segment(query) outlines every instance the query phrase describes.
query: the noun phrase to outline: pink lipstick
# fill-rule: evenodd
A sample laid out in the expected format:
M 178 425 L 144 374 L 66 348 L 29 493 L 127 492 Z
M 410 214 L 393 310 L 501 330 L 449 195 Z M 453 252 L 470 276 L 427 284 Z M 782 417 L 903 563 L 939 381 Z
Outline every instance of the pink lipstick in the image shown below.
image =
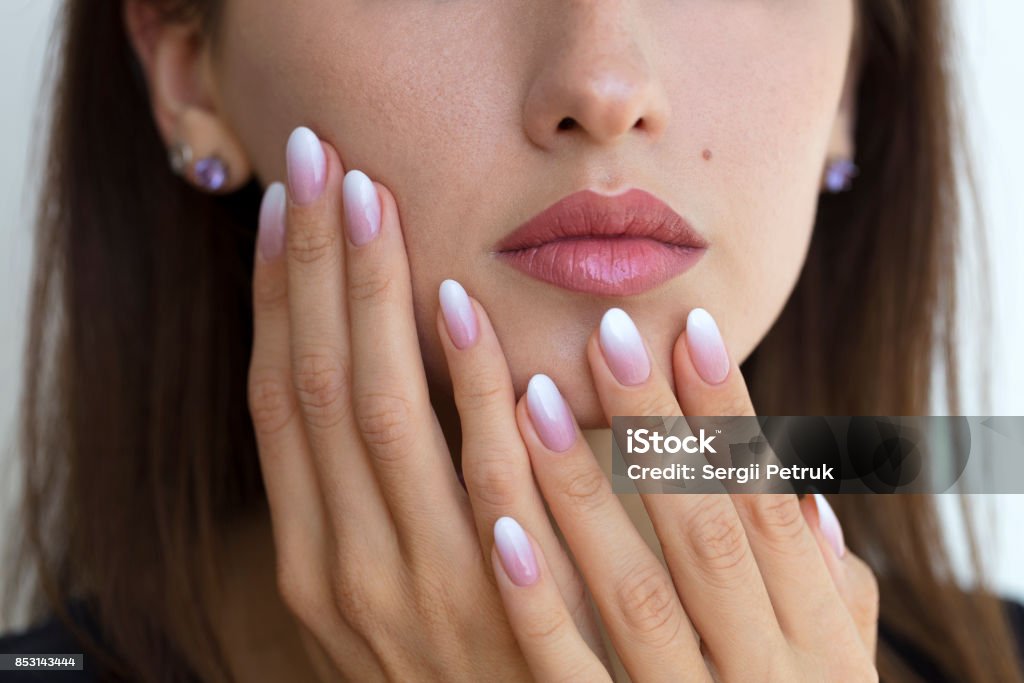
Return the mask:
M 529 220 L 496 244 L 493 254 L 507 264 L 535 278 L 572 291 L 608 296 L 629 296 L 649 290 L 681 274 L 697 263 L 707 250 L 708 244 L 686 221 L 662 201 L 642 190 L 634 189 L 623 194 L 608 196 L 585 190 L 569 195 Z

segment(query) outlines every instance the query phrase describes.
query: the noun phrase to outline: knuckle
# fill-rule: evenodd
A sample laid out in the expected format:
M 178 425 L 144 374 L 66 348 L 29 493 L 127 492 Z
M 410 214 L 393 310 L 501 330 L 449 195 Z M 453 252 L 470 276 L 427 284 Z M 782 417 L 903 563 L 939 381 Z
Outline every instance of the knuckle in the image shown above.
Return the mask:
M 703 502 L 689 519 L 684 524 L 696 556 L 701 565 L 712 571 L 712 575 L 739 567 L 747 557 L 747 543 L 745 531 L 729 500 L 719 500 L 720 496 L 711 496 L 707 501 Z
M 511 458 L 494 455 L 481 462 L 465 463 L 464 475 L 467 486 L 478 500 L 488 506 L 501 509 L 510 507 L 515 503 L 517 486 L 520 476 Z
M 274 371 L 254 369 L 250 371 L 248 386 L 248 401 L 250 413 L 256 433 L 261 436 L 271 436 L 279 432 L 288 422 L 294 411 L 294 405 L 291 393 L 290 381 L 286 374 Z
M 288 609 L 305 623 L 314 621 L 313 617 L 322 609 L 322 602 L 307 572 L 303 570 L 302 563 L 294 561 L 281 554 L 276 565 L 276 585 L 282 600 Z
M 488 373 L 475 373 L 456 384 L 455 390 L 462 398 L 462 404 L 466 409 L 477 411 L 484 407 L 502 403 L 514 407 L 514 397 L 507 384 L 496 379 Z
M 302 264 L 309 264 L 332 261 L 336 258 L 338 247 L 338 234 L 332 230 L 322 230 L 318 224 L 307 224 L 297 221 L 294 230 L 289 230 L 290 237 L 287 242 L 290 257 L 295 261 Z
M 294 367 L 294 380 L 296 395 L 310 424 L 316 427 L 326 428 L 335 425 L 344 413 L 344 406 L 343 402 L 348 382 L 348 373 L 340 358 L 340 353 L 327 350 L 317 350 L 302 354 L 296 359 Z
M 755 531 L 770 542 L 775 542 L 781 549 L 794 548 L 794 542 L 804 531 L 806 524 L 799 502 L 795 494 L 749 494 L 743 497 L 743 502 L 748 512 L 749 521 Z
M 522 627 L 522 635 L 529 641 L 536 643 L 541 643 L 558 638 L 564 632 L 568 625 L 568 616 L 561 610 L 554 608 L 547 608 L 532 613 L 525 621 Z
M 675 641 L 681 624 L 680 612 L 675 608 L 676 596 L 673 584 L 667 574 L 660 565 L 651 563 L 642 566 L 626 574 L 618 583 L 615 595 L 624 622 L 632 634 L 647 644 L 656 647 L 666 646 Z
M 382 612 L 382 606 L 368 588 L 370 583 L 358 572 L 348 565 L 346 560 L 346 564 L 336 563 L 331 582 L 330 597 L 335 607 L 346 622 L 364 633 L 375 623 L 386 617 Z
M 561 497 L 578 513 L 588 513 L 597 510 L 604 503 L 607 493 L 608 482 L 601 470 L 584 463 L 582 466 L 578 465 L 566 474 L 561 487 Z
M 356 397 L 354 405 L 356 424 L 367 445 L 380 451 L 399 447 L 409 439 L 411 419 L 414 411 L 409 400 L 397 392 L 387 392 L 377 391 Z
M 632 410 L 639 411 L 632 414 L 646 416 L 668 416 L 680 414 L 680 409 L 674 397 L 665 395 L 661 392 L 646 392 L 636 398 L 636 407 Z
M 375 301 L 387 298 L 393 288 L 394 278 L 390 273 L 383 269 L 368 268 L 357 277 L 352 277 L 349 286 L 349 296 L 352 301 L 359 302 Z

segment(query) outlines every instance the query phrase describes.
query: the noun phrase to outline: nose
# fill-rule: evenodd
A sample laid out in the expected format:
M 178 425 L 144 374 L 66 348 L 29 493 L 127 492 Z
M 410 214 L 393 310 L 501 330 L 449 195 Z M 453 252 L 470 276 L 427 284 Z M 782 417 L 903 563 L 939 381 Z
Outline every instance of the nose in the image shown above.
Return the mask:
M 581 137 L 601 146 L 616 144 L 632 132 L 654 139 L 661 135 L 669 120 L 669 102 L 661 82 L 654 74 L 631 25 L 635 20 L 624 8 L 633 6 L 629 0 L 539 0 L 545 8 L 545 25 L 538 37 L 539 66 L 527 93 L 524 116 L 526 134 L 535 145 L 551 150 Z

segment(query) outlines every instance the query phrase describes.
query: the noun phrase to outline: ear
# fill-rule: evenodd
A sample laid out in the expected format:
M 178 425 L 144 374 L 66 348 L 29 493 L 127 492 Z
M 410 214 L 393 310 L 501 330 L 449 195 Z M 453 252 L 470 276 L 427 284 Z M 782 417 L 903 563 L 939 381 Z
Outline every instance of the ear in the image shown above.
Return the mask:
M 229 193 L 246 184 L 252 176 L 251 165 L 242 145 L 217 108 L 215 85 L 211 69 L 209 44 L 199 22 L 170 20 L 155 3 L 141 0 L 125 0 L 123 7 L 125 30 L 146 77 L 154 120 L 165 145 L 171 152 L 172 166 L 186 179 L 199 188 L 212 193 Z

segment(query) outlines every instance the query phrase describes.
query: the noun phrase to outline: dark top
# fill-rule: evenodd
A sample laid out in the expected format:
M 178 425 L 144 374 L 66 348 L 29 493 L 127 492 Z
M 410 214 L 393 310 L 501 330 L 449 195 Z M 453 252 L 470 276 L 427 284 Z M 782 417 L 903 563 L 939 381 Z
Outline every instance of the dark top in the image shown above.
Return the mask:
M 23 631 L 0 637 L 0 654 L 67 654 L 80 653 L 83 649 L 59 619 L 52 617 L 46 621 Z M 925 681 L 940 682 L 947 680 L 931 661 L 926 658 L 910 643 L 900 638 L 883 624 L 879 624 L 879 639 L 889 644 Z M 83 671 L 45 672 L 20 672 L 0 671 L 0 682 L 30 681 L 94 682 L 102 679 L 86 655 Z M 102 633 L 85 602 L 79 601 L 68 602 L 68 610 L 76 622 L 99 641 L 103 641 Z M 1004 601 L 1019 646 L 1018 653 L 1024 664 L 1024 604 L 1013 601 Z

